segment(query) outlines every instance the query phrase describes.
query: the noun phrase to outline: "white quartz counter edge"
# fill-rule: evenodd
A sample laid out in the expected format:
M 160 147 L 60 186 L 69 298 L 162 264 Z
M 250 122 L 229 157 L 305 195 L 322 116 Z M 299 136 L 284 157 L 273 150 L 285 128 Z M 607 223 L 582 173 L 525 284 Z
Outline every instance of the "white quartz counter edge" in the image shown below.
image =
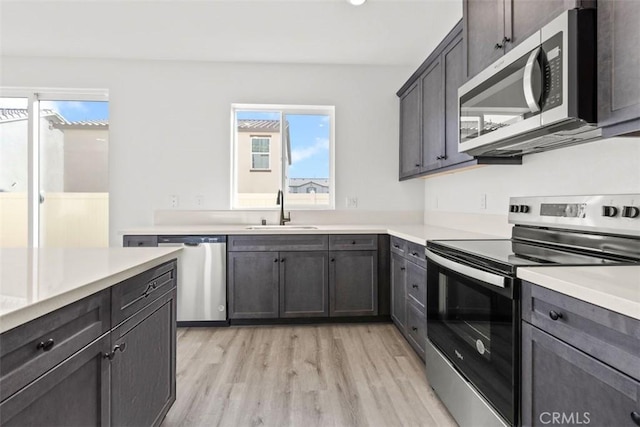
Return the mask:
M 116 270 L 96 280 L 91 281 L 71 289 L 69 289 L 45 299 L 38 301 L 4 314 L 0 315 L 0 334 L 49 313 L 110 287 L 147 270 L 168 261 L 176 258 L 182 248 L 157 248 L 158 255 L 146 261 L 129 268 L 122 270 Z
M 640 266 L 590 266 L 588 267 L 541 267 L 521 268 L 517 270 L 517 277 L 521 279 L 612 311 L 640 320 Z
M 454 229 L 418 224 L 398 224 L 396 225 L 314 225 L 318 229 L 289 229 L 285 228 L 264 230 L 247 229 L 248 225 L 214 225 L 156 226 L 141 228 L 135 228 L 122 231 L 120 235 L 253 235 L 286 234 L 387 234 L 419 244 L 424 245 L 427 240 L 450 239 L 492 239 L 509 238 Z

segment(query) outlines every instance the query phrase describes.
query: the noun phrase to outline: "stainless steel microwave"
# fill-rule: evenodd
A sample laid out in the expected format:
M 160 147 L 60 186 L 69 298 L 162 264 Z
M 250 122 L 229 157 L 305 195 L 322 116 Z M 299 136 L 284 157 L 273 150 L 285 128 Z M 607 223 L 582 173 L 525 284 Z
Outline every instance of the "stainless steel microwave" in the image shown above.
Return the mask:
M 596 55 L 596 19 L 595 10 L 585 9 L 574 9 L 565 12 L 515 47 L 490 66 L 461 86 L 458 91 L 459 123 L 459 151 L 478 157 L 507 157 L 542 151 L 587 141 L 598 137 L 602 134 L 596 126 L 597 60 Z

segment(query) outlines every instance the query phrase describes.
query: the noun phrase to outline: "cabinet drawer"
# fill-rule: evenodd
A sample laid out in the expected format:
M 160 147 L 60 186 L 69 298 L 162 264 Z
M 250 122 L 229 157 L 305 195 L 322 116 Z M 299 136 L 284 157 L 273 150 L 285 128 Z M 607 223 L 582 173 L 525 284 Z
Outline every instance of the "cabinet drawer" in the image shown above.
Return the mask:
M 110 326 L 110 290 L 107 289 L 6 332 L 0 336 L 0 401 L 4 400 L 109 330 Z
M 611 311 L 534 284 L 522 282 L 522 319 L 581 350 L 636 379 L 640 379 L 640 321 Z
M 426 335 L 426 329 L 427 325 L 426 321 L 426 317 L 416 305 L 409 302 L 408 299 L 407 308 L 407 332 L 410 343 L 418 353 L 423 360 L 424 358 L 425 345 Z
M 158 241 L 157 236 L 153 235 L 133 235 L 135 236 L 127 235 L 123 236 L 123 247 L 158 247 Z
M 329 235 L 329 250 L 377 250 L 378 242 L 378 235 Z
M 425 246 L 421 245 L 411 242 L 407 242 L 407 250 L 406 257 L 408 260 L 426 268 Z
M 285 251 L 328 250 L 328 235 L 311 235 L 262 235 L 258 236 L 254 235 L 229 236 L 227 248 L 229 252 L 266 251 Z
M 407 297 L 413 299 L 420 309 L 422 313 L 425 313 L 426 299 L 426 269 L 410 262 L 407 265 L 407 279 L 406 283 L 407 289 L 406 288 Z
M 134 314 L 176 286 L 176 261 L 171 261 L 137 275 L 118 284 L 112 288 L 112 300 L 111 304 L 112 314 L 112 325 L 115 326 Z
M 402 239 L 397 237 L 391 236 L 390 240 L 391 242 L 391 250 L 394 254 L 395 253 L 404 257 L 406 254 L 407 249 L 406 245 L 407 243 L 406 241 Z

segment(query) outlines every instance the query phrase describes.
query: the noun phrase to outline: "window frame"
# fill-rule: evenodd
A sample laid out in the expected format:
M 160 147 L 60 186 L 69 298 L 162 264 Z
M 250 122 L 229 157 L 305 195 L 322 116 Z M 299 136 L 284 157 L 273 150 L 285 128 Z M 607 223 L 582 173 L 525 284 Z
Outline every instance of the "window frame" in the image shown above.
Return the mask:
M 286 114 L 294 114 L 325 115 L 329 116 L 329 175 L 328 179 L 329 193 L 329 203 L 324 205 L 296 205 L 288 202 L 286 195 L 290 193 L 285 191 L 285 207 L 286 211 L 319 210 L 335 210 L 336 187 L 335 182 L 335 105 L 305 105 L 283 104 L 254 104 L 232 103 L 230 110 L 230 185 L 229 202 L 230 210 L 265 211 L 276 211 L 279 207 L 253 207 L 238 206 L 237 194 L 238 182 L 238 150 L 236 113 L 245 111 L 271 113 L 278 113 L 281 125 Z M 285 189 L 285 170 L 283 166 L 280 171 L 280 179 L 281 187 Z M 284 164 L 285 144 L 281 144 L 280 156 Z M 271 156 L 279 154 L 270 152 L 270 168 L 271 166 Z M 264 169 L 258 169 L 255 171 L 264 171 Z
M 271 145 L 272 135 L 264 136 L 254 135 L 250 135 L 251 150 L 250 151 L 250 163 L 251 165 L 250 172 L 264 172 L 271 171 L 271 149 L 272 143 Z M 253 158 L 254 154 L 258 154 L 262 155 L 267 154 L 268 156 L 268 163 L 266 168 L 258 168 L 254 167 Z M 254 139 L 259 139 L 263 140 L 264 139 L 268 140 L 268 152 L 253 152 L 253 143 Z

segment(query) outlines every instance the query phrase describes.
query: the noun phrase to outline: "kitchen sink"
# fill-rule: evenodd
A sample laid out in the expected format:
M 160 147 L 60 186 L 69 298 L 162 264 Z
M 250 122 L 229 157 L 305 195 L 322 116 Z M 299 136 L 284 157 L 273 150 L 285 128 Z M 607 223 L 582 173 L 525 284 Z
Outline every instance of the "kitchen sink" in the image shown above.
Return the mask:
M 319 228 L 315 226 L 308 226 L 286 225 L 257 225 L 255 226 L 249 226 L 245 228 L 248 230 L 316 230 Z

